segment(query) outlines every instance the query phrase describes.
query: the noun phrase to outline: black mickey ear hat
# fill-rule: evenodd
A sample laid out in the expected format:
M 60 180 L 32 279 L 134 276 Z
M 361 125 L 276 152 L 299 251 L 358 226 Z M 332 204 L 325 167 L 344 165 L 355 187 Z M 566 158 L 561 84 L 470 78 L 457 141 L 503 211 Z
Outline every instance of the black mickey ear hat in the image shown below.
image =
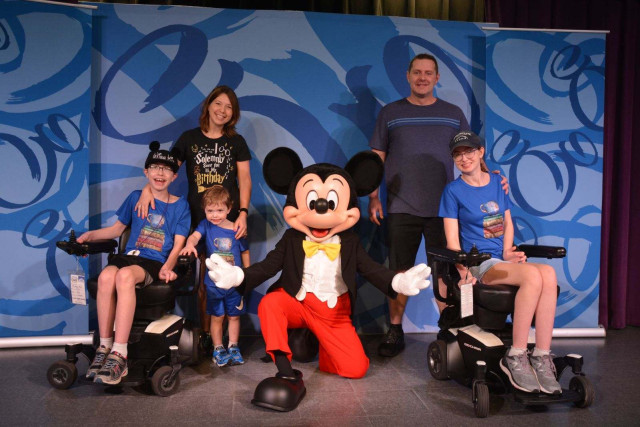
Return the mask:
M 166 150 L 160 150 L 160 143 L 157 141 L 152 141 L 149 145 L 150 152 L 145 162 L 145 170 L 152 164 L 164 164 L 170 167 L 175 174 L 178 171 L 179 167 L 177 160 L 173 154 Z

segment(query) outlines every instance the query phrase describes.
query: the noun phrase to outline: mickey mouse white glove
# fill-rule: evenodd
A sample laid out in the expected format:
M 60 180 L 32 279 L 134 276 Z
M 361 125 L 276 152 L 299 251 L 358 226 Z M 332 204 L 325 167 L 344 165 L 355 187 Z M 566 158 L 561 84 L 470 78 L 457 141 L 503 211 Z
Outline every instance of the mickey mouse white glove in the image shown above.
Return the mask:
M 215 284 L 218 287 L 224 289 L 228 289 L 239 286 L 244 279 L 244 272 L 240 267 L 231 265 L 218 255 L 214 253 L 210 257 L 205 260 L 206 265 L 209 271 L 208 274 L 210 278 Z
M 421 263 L 404 272 L 395 275 L 392 281 L 392 289 L 398 293 L 409 296 L 417 295 L 421 290 L 427 288 L 431 282 L 425 279 L 431 274 L 431 269 L 426 264 Z

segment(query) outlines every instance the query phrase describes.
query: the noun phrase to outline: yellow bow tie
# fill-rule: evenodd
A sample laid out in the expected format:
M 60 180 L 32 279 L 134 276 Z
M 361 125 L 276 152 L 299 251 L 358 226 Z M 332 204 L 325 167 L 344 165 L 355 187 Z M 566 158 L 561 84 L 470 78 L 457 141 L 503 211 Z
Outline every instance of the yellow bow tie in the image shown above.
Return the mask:
M 324 244 L 306 240 L 303 240 L 303 249 L 307 257 L 311 257 L 316 254 L 319 250 L 323 250 L 328 258 L 332 261 L 338 257 L 340 250 L 340 244 L 336 243 L 328 243 Z

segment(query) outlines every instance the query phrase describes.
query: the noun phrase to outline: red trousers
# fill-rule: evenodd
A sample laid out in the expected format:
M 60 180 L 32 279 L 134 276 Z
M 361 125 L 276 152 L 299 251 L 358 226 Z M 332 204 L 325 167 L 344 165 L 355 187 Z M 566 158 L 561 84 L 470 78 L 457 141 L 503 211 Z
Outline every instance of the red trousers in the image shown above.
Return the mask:
M 304 301 L 299 301 L 288 294 L 281 288 L 265 295 L 259 304 L 258 311 L 262 332 L 266 345 L 266 351 L 274 358 L 273 352 L 278 350 L 285 352 L 291 361 L 291 351 L 288 344 L 287 328 L 308 328 L 314 333 L 319 342 L 319 367 L 321 371 L 332 373 L 349 378 L 362 378 L 366 373 L 369 366 L 369 360 L 365 354 L 361 343 L 350 318 L 351 311 L 349 295 L 345 293 L 339 297 L 336 306 L 332 309 L 328 307 L 326 302 L 320 302 L 313 293 L 307 293 Z

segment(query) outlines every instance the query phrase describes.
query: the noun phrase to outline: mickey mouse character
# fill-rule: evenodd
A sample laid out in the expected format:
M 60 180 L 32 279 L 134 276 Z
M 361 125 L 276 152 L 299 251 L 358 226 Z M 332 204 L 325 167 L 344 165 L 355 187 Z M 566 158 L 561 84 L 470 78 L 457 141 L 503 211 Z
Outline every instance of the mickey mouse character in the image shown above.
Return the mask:
M 397 274 L 372 260 L 362 246 L 356 233 L 350 229 L 361 219 L 357 200 L 377 188 L 382 178 L 383 166 L 380 157 L 369 151 L 356 154 L 343 169 L 332 164 L 322 163 L 303 168 L 297 154 L 288 148 L 282 147 L 271 151 L 264 160 L 263 173 L 270 188 L 280 194 L 287 194 L 283 217 L 290 227 L 264 260 L 244 269 L 231 266 L 214 254 L 206 262 L 211 278 L 217 286 L 226 289 L 237 286 L 239 291 L 246 295 L 254 288 L 281 271 L 281 276 L 270 288 L 259 304 L 258 312 L 267 353 L 273 358 L 278 370 L 276 376 L 263 380 L 255 390 L 253 404 L 275 410 L 288 411 L 295 409 L 306 393 L 301 372 L 293 369 L 290 362 L 292 354 L 288 342 L 287 328 L 309 328 L 319 340 L 319 370 L 350 378 L 361 378 L 367 373 L 369 362 L 352 322 L 357 290 L 356 272 L 393 299 L 397 294 L 414 295 L 429 285 L 430 268 L 422 263 L 405 272 Z

